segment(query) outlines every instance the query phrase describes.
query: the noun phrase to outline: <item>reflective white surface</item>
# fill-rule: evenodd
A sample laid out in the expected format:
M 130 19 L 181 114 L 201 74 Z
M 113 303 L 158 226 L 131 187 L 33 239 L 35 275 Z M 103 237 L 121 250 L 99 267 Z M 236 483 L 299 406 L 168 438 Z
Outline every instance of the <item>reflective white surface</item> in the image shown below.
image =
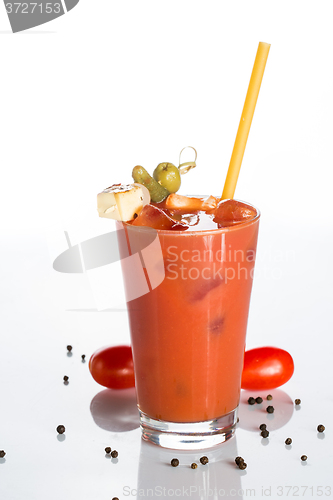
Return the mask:
M 269 391 L 274 399 L 268 403 L 264 392 L 252 394 L 243 391 L 236 437 L 216 448 L 202 452 L 184 452 L 161 449 L 141 441 L 134 390 L 120 391 L 107 390 L 95 383 L 89 373 L 88 362 L 90 355 L 100 346 L 130 342 L 125 305 L 99 312 L 95 308 L 84 274 L 54 276 L 46 242 L 41 233 L 28 237 L 11 237 L 1 241 L 1 339 L 0 362 L 1 397 L 0 426 L 0 449 L 6 450 L 6 456 L 0 460 L 0 497 L 7 500 L 85 499 L 161 497 L 221 498 L 225 496 L 240 498 L 269 496 L 273 498 L 299 496 L 316 498 L 330 496 L 332 483 L 332 419 L 331 364 L 332 340 L 325 332 L 330 320 L 330 289 L 324 285 L 311 296 L 313 307 L 306 307 L 306 297 L 316 286 L 317 275 L 311 275 L 311 262 L 300 246 L 295 246 L 297 261 L 284 261 L 281 267 L 286 279 L 265 278 L 261 272 L 266 262 L 259 252 L 248 334 L 248 347 L 271 344 L 290 350 L 295 360 L 295 373 L 291 381 L 278 390 Z M 76 293 L 77 307 L 63 308 L 69 284 Z M 248 395 L 263 395 L 263 404 L 251 406 L 247 404 Z M 240 471 L 233 461 L 240 454 L 248 464 L 247 470 Z M 299 292 L 289 304 L 279 305 L 294 286 Z M 118 459 L 112 459 L 104 453 L 107 445 L 119 452 Z M 262 439 L 258 427 L 264 422 L 270 432 L 269 438 Z M 269 229 L 263 224 L 261 246 L 266 248 Z M 64 424 L 67 430 L 63 436 L 57 436 L 56 426 Z M 201 455 L 207 455 L 210 463 L 205 466 L 198 463 Z M 181 462 L 178 468 L 171 467 L 170 460 L 176 456 Z M 271 416 L 265 410 L 267 404 L 273 404 L 275 411 Z M 321 435 L 316 429 L 321 422 L 327 430 Z M 306 262 L 309 268 L 307 274 L 298 272 Z M 303 400 L 299 408 L 294 405 L 295 397 Z M 292 437 L 292 446 L 285 446 L 286 437 Z M 72 353 L 68 355 L 66 347 L 70 343 L 73 347 Z M 196 470 L 189 468 L 192 461 L 199 464 Z M 300 458 L 304 453 L 309 457 L 304 464 Z M 70 377 L 67 386 L 63 381 L 64 374 Z M 86 362 L 82 363 L 81 354 L 86 354 Z M 114 286 L 121 287 L 121 281 L 115 281 Z M 325 268 L 327 261 L 318 264 Z

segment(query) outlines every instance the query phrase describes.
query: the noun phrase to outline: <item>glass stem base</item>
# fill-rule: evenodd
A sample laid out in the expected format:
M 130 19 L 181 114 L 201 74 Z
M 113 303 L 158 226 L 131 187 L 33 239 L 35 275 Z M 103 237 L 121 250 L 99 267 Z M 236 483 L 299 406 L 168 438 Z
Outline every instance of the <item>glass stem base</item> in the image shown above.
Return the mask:
M 142 438 L 147 441 L 165 448 L 184 450 L 202 449 L 211 447 L 222 443 L 228 440 L 234 435 L 237 422 L 237 415 L 238 407 L 226 415 L 211 420 L 200 422 L 178 423 L 153 419 L 140 410 L 140 422 L 142 434 Z

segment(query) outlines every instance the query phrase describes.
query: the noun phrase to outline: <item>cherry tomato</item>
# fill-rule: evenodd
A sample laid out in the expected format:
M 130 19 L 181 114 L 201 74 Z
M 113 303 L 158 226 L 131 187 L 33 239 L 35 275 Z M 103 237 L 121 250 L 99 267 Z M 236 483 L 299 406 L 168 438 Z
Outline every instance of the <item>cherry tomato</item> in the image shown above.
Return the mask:
M 260 347 L 245 352 L 241 385 L 242 389 L 251 390 L 260 390 L 273 389 L 279 387 L 287 382 L 293 374 L 294 370 L 294 364 L 291 355 L 286 351 L 279 348 L 271 347 Z
M 130 346 L 120 345 L 122 346 L 115 346 L 102 348 L 96 351 L 91 357 L 89 361 L 89 369 L 94 380 L 98 383 L 108 388 L 115 389 L 123 389 L 133 387 L 135 386 L 134 369 L 133 364 L 132 351 Z

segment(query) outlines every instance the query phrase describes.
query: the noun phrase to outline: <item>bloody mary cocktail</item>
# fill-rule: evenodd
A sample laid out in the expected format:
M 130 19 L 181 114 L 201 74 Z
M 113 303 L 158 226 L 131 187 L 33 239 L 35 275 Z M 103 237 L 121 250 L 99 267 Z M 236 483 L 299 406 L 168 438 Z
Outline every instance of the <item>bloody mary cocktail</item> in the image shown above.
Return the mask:
M 150 286 L 149 264 L 145 258 L 138 261 L 143 267 L 150 291 L 128 302 L 128 310 L 132 343 L 138 404 L 144 438 L 167 447 L 180 448 L 200 448 L 221 442 L 232 436 L 237 418 L 247 323 L 259 224 L 259 211 L 250 205 L 227 199 L 219 216 L 215 211 L 213 215 L 198 211 L 191 213 L 167 213 L 185 227 L 175 225 L 171 230 L 157 230 L 165 274 L 164 279 L 157 287 Z M 118 224 L 118 231 L 122 228 L 127 237 L 119 244 L 121 256 L 125 257 L 128 244 L 137 243 L 146 229 L 140 224 Z M 142 271 L 139 264 L 130 271 L 123 269 L 124 280 L 127 297 Z

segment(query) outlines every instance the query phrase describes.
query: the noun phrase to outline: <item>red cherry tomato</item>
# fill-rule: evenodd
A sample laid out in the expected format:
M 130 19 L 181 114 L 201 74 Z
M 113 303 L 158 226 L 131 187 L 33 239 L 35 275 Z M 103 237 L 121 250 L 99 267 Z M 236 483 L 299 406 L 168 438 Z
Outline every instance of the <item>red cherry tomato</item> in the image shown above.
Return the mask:
M 271 347 L 260 347 L 245 352 L 241 385 L 242 389 L 251 390 L 260 390 L 273 389 L 279 387 L 287 382 L 293 374 L 294 370 L 294 364 L 291 355 L 286 351 L 279 348 Z
M 123 389 L 133 387 L 135 386 L 134 369 L 133 364 L 132 351 L 130 346 L 125 346 L 116 346 L 101 348 L 92 355 L 89 361 L 89 369 L 94 380 L 98 383 L 108 388 L 115 389 Z

